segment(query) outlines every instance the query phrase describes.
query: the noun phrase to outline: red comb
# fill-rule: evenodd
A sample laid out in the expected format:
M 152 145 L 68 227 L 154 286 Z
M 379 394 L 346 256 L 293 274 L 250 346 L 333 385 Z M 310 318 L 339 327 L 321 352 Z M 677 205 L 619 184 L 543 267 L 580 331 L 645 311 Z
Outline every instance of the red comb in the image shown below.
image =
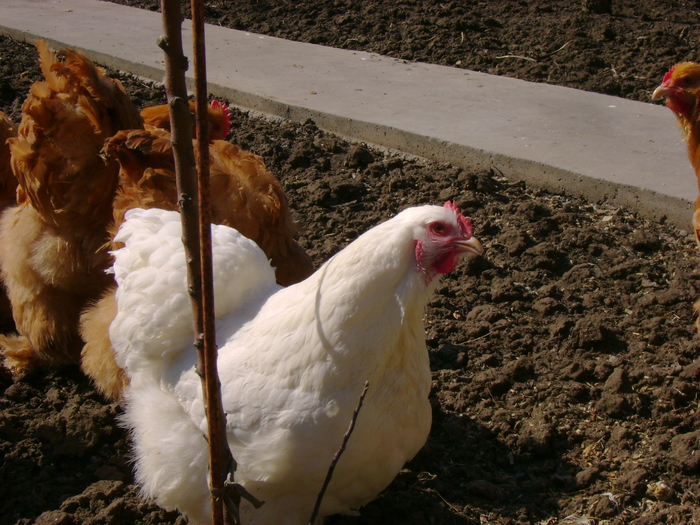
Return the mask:
M 227 136 L 229 132 L 231 127 L 231 123 L 230 121 L 231 117 L 231 113 L 228 105 L 219 101 L 215 99 L 210 102 L 210 104 L 213 109 L 221 111 L 224 119 L 223 139 Z
M 470 220 L 466 217 L 461 214 L 459 208 L 456 207 L 452 201 L 447 201 L 444 205 L 445 209 L 454 211 L 460 224 L 461 229 L 463 233 L 467 238 L 471 238 L 473 235 L 473 226 Z
M 663 78 L 662 85 L 666 84 L 670 81 L 674 71 L 675 71 L 676 67 L 676 65 L 674 65 L 667 71 Z

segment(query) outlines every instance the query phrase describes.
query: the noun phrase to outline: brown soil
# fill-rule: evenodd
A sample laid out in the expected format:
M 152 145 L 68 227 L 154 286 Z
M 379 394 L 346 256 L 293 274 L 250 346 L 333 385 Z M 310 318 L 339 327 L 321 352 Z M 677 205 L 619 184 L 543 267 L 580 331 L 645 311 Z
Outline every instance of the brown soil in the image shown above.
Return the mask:
M 409 61 L 417 61 L 458 67 L 537 82 L 543 82 L 650 102 L 651 92 L 670 65 L 681 60 L 697 60 L 697 48 L 700 37 L 700 3 L 696 0 L 566 0 L 554 2 L 547 0 L 381 0 L 363 1 L 341 0 L 243 0 L 233 3 L 227 0 L 205 1 L 205 20 L 212 24 L 294 40 L 341 48 L 373 52 Z M 158 11 L 159 0 L 110 0 L 117 3 Z M 183 10 L 189 15 L 189 0 L 182 0 Z
M 426 324 L 433 375 L 434 425 L 427 445 L 384 493 L 364 508 L 360 518 L 334 517 L 330 524 L 635 524 L 687 524 L 700 522 L 700 420 L 700 342 L 693 323 L 692 301 L 700 295 L 697 249 L 688 233 L 640 219 L 632 211 L 532 189 L 491 172 L 471 172 L 449 165 L 389 154 L 321 132 L 313 123 L 270 122 L 236 111 L 230 141 L 259 153 L 284 184 L 297 219 L 305 229 L 300 241 L 319 264 L 368 228 L 406 206 L 454 200 L 471 217 L 487 251 L 484 257 L 470 259 L 444 281 L 429 309 Z M 615 2 L 612 15 L 583 11 L 581 1 L 560 2 L 550 9 L 545 2 L 269 2 L 252 0 L 211 6 L 208 15 L 248 30 L 450 64 L 462 59 L 462 66 L 604 92 L 615 84 L 626 97 L 644 99 L 673 61 L 687 56 L 698 35 L 695 2 Z M 140 499 L 130 473 L 128 436 L 114 423 L 120 407 L 105 402 L 77 370 L 57 370 L 14 377 L 0 367 L 0 524 L 61 524 L 181 523 L 183 519 Z M 21 103 L 30 84 L 40 76 L 33 47 L 0 37 L 0 109 L 18 120 Z M 115 72 L 141 106 L 164 101 L 163 89 Z M 508 54 L 536 57 L 537 61 L 496 58 Z

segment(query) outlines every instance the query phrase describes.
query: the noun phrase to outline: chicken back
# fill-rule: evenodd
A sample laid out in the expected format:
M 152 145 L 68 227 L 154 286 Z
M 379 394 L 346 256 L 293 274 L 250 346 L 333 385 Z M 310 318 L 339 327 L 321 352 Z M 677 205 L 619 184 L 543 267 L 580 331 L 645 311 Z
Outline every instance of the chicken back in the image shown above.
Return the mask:
M 231 116 L 230 111 L 227 105 L 217 100 L 212 100 L 207 107 L 208 113 L 209 140 L 224 140 L 227 136 L 230 130 L 231 124 L 230 120 Z M 168 104 L 146 107 L 140 113 L 146 125 L 162 129 L 167 131 L 171 131 L 169 108 Z M 190 112 L 193 116 L 195 112 L 195 102 L 190 100 L 189 105 Z M 193 125 L 193 135 L 197 134 L 196 133 Z
M 425 443 L 431 423 L 429 396 L 431 378 L 423 321 L 426 306 L 444 273 L 451 272 L 466 253 L 481 253 L 481 245 L 473 236 L 471 223 L 451 204 L 410 208 L 362 235 L 305 280 L 283 289 L 277 283 L 264 251 L 235 230 L 221 225 L 212 228 L 220 377 L 229 445 L 238 463 L 236 480 L 265 504 L 259 509 L 242 507 L 243 523 L 250 525 L 306 524 L 333 457 L 339 446 L 366 381 L 370 386 L 352 434 L 321 505 L 319 516 L 352 512 L 378 495 Z M 123 421 L 134 438 L 136 477 L 145 494 L 165 507 L 180 509 L 193 523 L 210 524 L 206 424 L 200 377 L 197 373 L 183 249 L 179 240 L 181 229 L 178 213 L 159 210 L 130 210 L 115 240 L 126 245 L 116 252 L 114 269 L 118 287 L 116 297 L 117 315 L 109 330 L 119 363 L 131 380 L 125 392 L 126 407 Z

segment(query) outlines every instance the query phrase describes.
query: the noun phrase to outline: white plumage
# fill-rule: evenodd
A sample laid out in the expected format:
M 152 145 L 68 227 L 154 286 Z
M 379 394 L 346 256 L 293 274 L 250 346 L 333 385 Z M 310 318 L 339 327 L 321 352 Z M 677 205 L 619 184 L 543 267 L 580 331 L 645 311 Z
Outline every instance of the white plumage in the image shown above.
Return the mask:
M 256 244 L 226 226 L 212 226 L 219 368 L 229 444 L 238 464 L 236 479 L 265 504 L 260 509 L 242 508 L 244 524 L 306 525 L 332 459 L 346 431 L 365 381 L 371 385 L 346 450 L 339 462 L 321 508 L 320 516 L 351 512 L 376 497 L 425 443 L 432 419 L 428 397 L 431 381 L 422 317 L 440 274 L 451 271 L 465 252 L 481 253 L 480 243 L 473 238 L 471 224 L 448 202 L 444 207 L 430 206 L 411 208 L 362 235 L 303 282 L 284 289 L 275 284 L 275 274 Z M 196 358 L 178 213 L 154 209 L 130 211 L 117 237 L 126 246 L 115 253 L 118 313 L 109 331 L 118 360 L 129 376 L 124 421 L 133 434 L 136 462 L 136 476 L 145 493 L 166 508 L 177 508 L 197 523 L 209 523 L 206 426 L 200 380 L 194 370 Z

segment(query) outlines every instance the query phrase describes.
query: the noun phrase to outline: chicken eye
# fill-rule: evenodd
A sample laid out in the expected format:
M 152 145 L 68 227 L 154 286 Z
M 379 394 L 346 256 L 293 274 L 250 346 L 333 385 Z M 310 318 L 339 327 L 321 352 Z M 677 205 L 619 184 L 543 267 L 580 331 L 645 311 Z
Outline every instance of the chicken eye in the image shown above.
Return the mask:
M 434 234 L 441 236 L 445 235 L 447 232 L 447 228 L 445 224 L 443 223 L 437 222 L 429 225 L 429 230 Z
M 693 79 L 690 77 L 684 77 L 682 80 L 683 85 L 685 86 L 689 86 L 693 83 Z

